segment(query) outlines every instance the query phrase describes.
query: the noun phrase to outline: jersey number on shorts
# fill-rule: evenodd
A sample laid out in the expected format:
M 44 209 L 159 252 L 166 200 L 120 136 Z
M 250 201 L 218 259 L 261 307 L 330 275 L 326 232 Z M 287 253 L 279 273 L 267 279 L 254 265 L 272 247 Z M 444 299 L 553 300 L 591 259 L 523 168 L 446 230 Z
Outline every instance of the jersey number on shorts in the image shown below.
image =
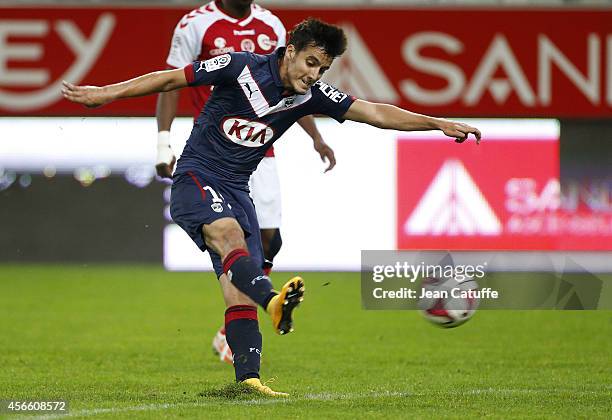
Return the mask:
M 224 200 L 222 195 L 215 192 L 214 189 L 209 186 L 205 186 L 202 188 L 206 191 L 210 192 L 213 198 L 213 203 L 222 203 Z

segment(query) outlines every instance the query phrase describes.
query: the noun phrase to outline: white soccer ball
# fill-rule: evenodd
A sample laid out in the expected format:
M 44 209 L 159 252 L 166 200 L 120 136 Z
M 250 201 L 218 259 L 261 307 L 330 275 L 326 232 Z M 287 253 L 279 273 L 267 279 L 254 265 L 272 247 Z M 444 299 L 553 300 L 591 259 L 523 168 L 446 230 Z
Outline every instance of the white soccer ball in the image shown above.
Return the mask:
M 425 319 L 436 325 L 446 328 L 452 328 L 461 325 L 469 320 L 474 314 L 478 306 L 479 300 L 477 296 L 478 285 L 475 280 L 469 279 L 459 282 L 453 278 L 447 279 L 425 278 L 422 283 L 421 297 L 419 298 L 418 307 Z

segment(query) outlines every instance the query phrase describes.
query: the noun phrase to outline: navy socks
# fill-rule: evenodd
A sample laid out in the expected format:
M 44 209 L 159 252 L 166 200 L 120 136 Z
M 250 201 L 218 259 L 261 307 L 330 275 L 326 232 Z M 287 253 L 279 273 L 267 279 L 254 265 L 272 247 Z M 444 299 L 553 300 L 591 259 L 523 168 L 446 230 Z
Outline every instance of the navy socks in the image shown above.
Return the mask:
M 223 262 L 223 271 L 227 274 L 229 279 L 235 287 L 265 309 L 272 298 L 277 293 L 273 291 L 272 285 L 269 279 L 258 265 L 253 260 L 245 249 L 236 249 L 228 254 Z
M 258 327 L 257 308 L 249 305 L 236 305 L 228 308 L 225 313 L 225 326 L 227 342 L 233 354 L 233 361 L 236 377 L 236 381 L 240 382 L 250 378 L 259 378 L 260 365 L 262 346 L 262 337 Z

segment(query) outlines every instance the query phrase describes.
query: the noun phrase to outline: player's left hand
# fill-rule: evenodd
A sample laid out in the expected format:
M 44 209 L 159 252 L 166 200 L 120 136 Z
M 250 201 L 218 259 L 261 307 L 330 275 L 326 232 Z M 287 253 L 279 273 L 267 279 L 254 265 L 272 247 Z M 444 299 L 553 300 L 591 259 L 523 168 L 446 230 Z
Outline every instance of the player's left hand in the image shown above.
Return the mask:
M 323 162 L 327 160 L 329 164 L 327 168 L 325 169 L 324 173 L 328 172 L 335 167 L 336 161 L 333 149 L 328 145 L 321 139 L 314 141 L 314 148 L 319 154 Z
M 481 134 L 478 129 L 467 124 L 453 121 L 445 121 L 445 124 L 440 128 L 447 136 L 455 138 L 455 142 L 462 143 L 468 138 L 469 134 L 473 134 L 476 139 L 476 143 L 479 144 L 481 139 Z
M 89 108 L 93 108 L 101 106 L 111 101 L 112 100 L 104 88 L 95 86 L 79 86 L 63 81 L 62 84 L 61 92 L 64 98 L 76 103 L 82 104 Z

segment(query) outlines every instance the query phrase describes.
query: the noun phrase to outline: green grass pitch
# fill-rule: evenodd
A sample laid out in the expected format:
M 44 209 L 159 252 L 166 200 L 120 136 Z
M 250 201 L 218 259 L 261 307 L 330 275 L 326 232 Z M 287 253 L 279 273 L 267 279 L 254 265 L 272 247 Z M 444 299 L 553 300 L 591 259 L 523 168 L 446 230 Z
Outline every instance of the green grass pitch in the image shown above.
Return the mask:
M 291 393 L 290 399 L 270 399 L 235 393 L 229 385 L 233 380 L 233 369 L 212 356 L 210 341 L 223 320 L 223 303 L 214 275 L 197 273 L 168 273 L 158 266 L 5 266 L 0 266 L 0 400 L 68 399 L 73 418 L 100 418 L 286 418 L 498 418 L 612 418 L 612 311 L 479 311 L 471 321 L 457 329 L 445 330 L 428 324 L 414 311 L 362 311 L 358 273 L 305 273 L 306 300 L 296 313 L 296 332 L 284 337 L 274 335 L 267 316 L 260 310 L 260 322 L 264 340 L 262 379 L 275 378 L 273 388 Z M 290 274 L 274 273 L 278 287 Z

